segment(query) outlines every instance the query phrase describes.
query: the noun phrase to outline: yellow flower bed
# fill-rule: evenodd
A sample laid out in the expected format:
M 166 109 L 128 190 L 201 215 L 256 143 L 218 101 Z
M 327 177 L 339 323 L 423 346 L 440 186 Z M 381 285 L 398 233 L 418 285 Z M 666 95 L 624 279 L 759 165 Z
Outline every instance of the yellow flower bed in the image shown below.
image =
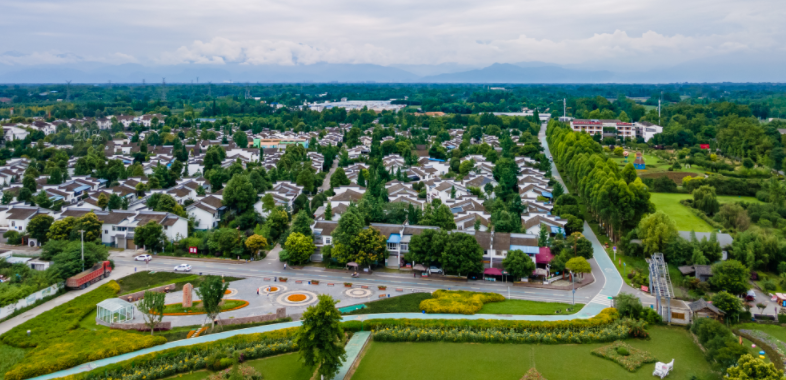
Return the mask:
M 301 302 L 305 300 L 306 300 L 307 297 L 305 295 L 301 294 L 294 294 L 287 297 L 287 300 L 291 302 Z
M 496 293 L 487 293 L 463 291 L 454 291 L 438 290 L 433 293 L 433 298 L 424 300 L 420 304 L 420 309 L 430 313 L 465 314 L 474 314 L 482 308 L 484 303 L 495 302 L 500 302 L 505 300 L 504 296 Z

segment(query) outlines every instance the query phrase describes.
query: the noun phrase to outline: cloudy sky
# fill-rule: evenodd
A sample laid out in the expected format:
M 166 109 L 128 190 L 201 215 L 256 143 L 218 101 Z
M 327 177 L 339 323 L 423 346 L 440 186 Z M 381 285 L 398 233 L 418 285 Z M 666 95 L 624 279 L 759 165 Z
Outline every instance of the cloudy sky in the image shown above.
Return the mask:
M 637 70 L 676 65 L 684 62 L 720 59 L 777 61 L 786 58 L 786 0 L 525 0 L 418 0 L 370 1 L 348 0 L 146 0 L 124 1 L 88 0 L 3 0 L 0 30 L 5 37 L 0 44 L 0 63 L 17 66 L 82 62 L 137 63 L 148 65 L 241 63 L 250 64 L 373 63 L 383 65 L 456 63 L 475 66 L 532 61 L 621 70 Z

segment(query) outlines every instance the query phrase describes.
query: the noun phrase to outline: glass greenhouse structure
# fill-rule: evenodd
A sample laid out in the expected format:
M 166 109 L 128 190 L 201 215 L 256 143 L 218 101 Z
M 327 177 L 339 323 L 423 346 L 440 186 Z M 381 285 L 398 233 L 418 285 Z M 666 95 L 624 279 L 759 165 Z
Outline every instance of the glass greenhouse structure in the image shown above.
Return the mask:
M 97 304 L 97 319 L 107 324 L 127 322 L 134 318 L 134 305 L 119 298 L 113 298 L 111 299 L 107 299 Z

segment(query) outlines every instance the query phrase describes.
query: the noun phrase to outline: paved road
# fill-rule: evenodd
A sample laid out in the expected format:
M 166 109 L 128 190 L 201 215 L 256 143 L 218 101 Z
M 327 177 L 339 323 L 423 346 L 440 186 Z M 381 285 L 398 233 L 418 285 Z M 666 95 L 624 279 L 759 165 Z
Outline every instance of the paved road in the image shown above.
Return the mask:
M 333 164 L 326 177 L 321 187 L 320 188 L 321 190 L 326 191 L 331 188 L 330 187 L 330 179 L 333 174 L 336 170 L 338 166 L 338 157 L 335 158 Z

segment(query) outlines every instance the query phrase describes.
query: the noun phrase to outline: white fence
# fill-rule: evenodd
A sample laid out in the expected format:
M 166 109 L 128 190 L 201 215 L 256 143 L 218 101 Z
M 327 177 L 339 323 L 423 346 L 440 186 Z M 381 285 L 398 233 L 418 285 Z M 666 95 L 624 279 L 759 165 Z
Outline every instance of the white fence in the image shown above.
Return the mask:
M 60 288 L 61 288 L 65 285 L 63 283 L 59 283 L 46 288 L 32 294 L 18 301 L 17 303 L 5 306 L 0 309 L 0 319 L 3 319 L 14 313 L 16 310 L 21 309 L 34 304 L 37 301 L 46 297 L 56 294 Z

